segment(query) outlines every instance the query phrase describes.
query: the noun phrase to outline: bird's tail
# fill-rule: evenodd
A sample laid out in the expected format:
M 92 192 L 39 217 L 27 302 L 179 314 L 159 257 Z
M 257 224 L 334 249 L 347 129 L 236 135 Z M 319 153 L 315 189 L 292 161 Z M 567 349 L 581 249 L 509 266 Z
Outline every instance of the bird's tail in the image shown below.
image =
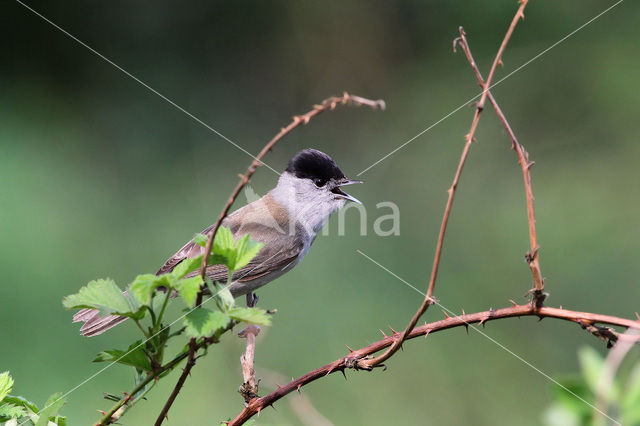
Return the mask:
M 86 337 L 92 337 L 98 335 L 115 326 L 127 319 L 127 317 L 114 315 L 101 316 L 98 310 L 86 308 L 79 311 L 73 316 L 73 322 L 84 322 L 80 330 L 82 335 Z

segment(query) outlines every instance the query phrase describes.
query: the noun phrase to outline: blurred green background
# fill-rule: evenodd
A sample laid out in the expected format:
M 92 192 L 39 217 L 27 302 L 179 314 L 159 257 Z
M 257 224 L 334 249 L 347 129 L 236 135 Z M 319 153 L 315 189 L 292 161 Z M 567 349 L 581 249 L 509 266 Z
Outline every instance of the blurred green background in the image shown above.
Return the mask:
M 130 323 L 92 339 L 82 338 L 60 301 L 93 278 L 110 276 L 123 286 L 138 273 L 155 271 L 184 242 L 213 221 L 250 158 L 17 3 L 5 0 L 0 6 L 3 45 L 0 72 L 0 314 L 1 332 L 0 371 L 10 370 L 16 382 L 14 391 L 42 403 L 51 392 L 71 390 L 105 365 L 90 363 L 99 350 L 126 345 L 137 333 Z M 29 2 L 35 9 L 253 154 L 292 117 L 328 96 L 348 92 L 388 102 L 386 113 L 348 107 L 322 116 L 288 136 L 265 161 L 279 171 L 296 151 L 310 146 L 330 153 L 351 177 L 469 100 L 480 90 L 463 55 L 450 49 L 459 25 L 465 26 L 473 53 L 485 76 L 518 2 L 486 2 L 203 2 Z M 637 124 L 640 99 L 638 88 L 640 3 L 628 1 L 621 4 L 496 87 L 494 93 L 532 160 L 541 263 L 552 305 L 631 317 L 638 307 L 640 182 Z M 368 236 L 359 236 L 356 210 L 347 212 L 347 236 L 338 237 L 336 217 L 329 223 L 330 235 L 319 237 L 310 256 L 298 268 L 259 292 L 261 307 L 279 309 L 273 325 L 261 335 L 256 357 L 258 376 L 267 377 L 266 368 L 287 377 L 297 376 L 346 354 L 345 344 L 357 348 L 380 338 L 379 328 L 403 328 L 423 297 L 357 253 L 358 249 L 424 291 L 446 196 L 474 110 L 466 106 L 361 176 L 365 183 L 352 191 L 368 208 Z M 320 413 L 336 424 L 539 424 L 549 401 L 550 381 L 481 335 L 459 329 L 407 343 L 385 372 L 334 374 L 303 389 Z M 506 306 L 510 298 L 521 302 L 532 281 L 524 259 L 528 238 L 521 172 L 493 110 L 486 108 L 461 182 L 449 226 L 436 295 L 443 305 L 458 312 Z M 170 424 L 211 424 L 236 415 L 241 408 L 239 358 L 244 341 L 229 335 L 198 366 L 169 415 Z M 603 344 L 570 323 L 526 318 L 489 323 L 484 332 L 550 376 L 577 371 L 576 348 L 587 343 L 604 352 Z M 503 77 L 614 3 L 589 0 L 578 2 L 531 2 L 511 41 L 495 79 Z M 117 365 L 71 392 L 64 412 L 73 424 L 91 424 L 110 403 L 101 394 L 129 390 L 133 374 Z M 177 378 L 174 373 L 123 419 L 125 425 L 151 424 Z M 401 235 L 379 238 L 371 231 L 380 201 L 394 201 L 401 209 Z M 289 403 L 299 397 L 293 394 L 260 415 L 257 424 L 300 424 Z M 251 182 L 260 195 L 275 184 L 277 175 L 262 167 Z M 443 317 L 438 308 L 426 313 L 429 321 Z M 276 385 L 263 381 L 263 393 Z

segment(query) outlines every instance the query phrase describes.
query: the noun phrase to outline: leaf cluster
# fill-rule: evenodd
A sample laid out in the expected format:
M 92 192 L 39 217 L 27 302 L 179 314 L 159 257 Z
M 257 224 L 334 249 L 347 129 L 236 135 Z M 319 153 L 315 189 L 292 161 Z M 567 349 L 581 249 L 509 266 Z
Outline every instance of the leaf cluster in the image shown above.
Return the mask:
M 61 409 L 66 402 L 61 393 L 57 393 L 50 396 L 41 409 L 40 409 L 32 402 L 22 397 L 10 395 L 13 389 L 14 381 L 7 370 L 0 374 L 0 422 L 6 425 L 17 425 L 19 421 L 21 425 L 30 426 L 46 426 L 50 425 L 67 426 L 66 417 L 62 416 L 58 414 Z
M 127 349 L 111 349 L 100 352 L 95 358 L 94 362 L 114 362 L 135 368 L 137 387 L 125 401 L 128 407 L 136 402 L 155 385 L 155 381 L 149 381 L 148 377 L 160 378 L 172 371 L 185 356 L 188 350 L 187 345 L 171 360 L 164 364 L 164 352 L 170 339 L 181 335 L 198 340 L 200 348 L 219 341 L 221 336 L 240 322 L 262 325 L 270 325 L 270 314 L 259 308 L 235 307 L 235 301 L 229 289 L 233 274 L 248 264 L 262 248 L 262 244 L 251 240 L 248 234 L 235 241 L 229 228 L 220 227 L 215 237 L 212 250 L 207 259 L 207 265 L 225 265 L 228 272 L 227 284 L 223 285 L 203 278 L 198 274 L 203 262 L 203 255 L 183 260 L 172 271 L 162 275 L 148 274 L 137 275 L 124 291 L 111 279 L 98 279 L 90 282 L 76 293 L 63 298 L 63 305 L 68 309 L 90 308 L 99 310 L 101 315 L 116 315 L 131 318 L 144 337 L 129 344 Z M 185 304 L 181 327 L 172 332 L 171 328 L 179 319 L 168 324 L 165 320 L 166 309 L 172 298 L 177 298 Z M 209 295 L 201 304 L 214 300 L 208 307 L 195 306 L 200 293 Z M 207 236 L 198 233 L 193 241 L 202 246 L 206 246 Z M 122 398 L 111 396 L 115 400 L 122 406 Z

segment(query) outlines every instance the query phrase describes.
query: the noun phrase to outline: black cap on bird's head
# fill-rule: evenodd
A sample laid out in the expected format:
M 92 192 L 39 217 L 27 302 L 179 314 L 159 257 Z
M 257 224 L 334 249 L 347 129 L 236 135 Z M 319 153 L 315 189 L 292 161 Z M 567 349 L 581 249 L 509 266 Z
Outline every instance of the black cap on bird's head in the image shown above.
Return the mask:
M 333 193 L 342 198 L 362 204 L 358 200 L 342 191 L 339 187 L 362 182 L 358 180 L 352 180 L 348 179 L 330 156 L 320 151 L 313 149 L 305 149 L 296 154 L 289 162 L 286 171 L 301 179 L 309 179 L 319 188 L 325 187 Z

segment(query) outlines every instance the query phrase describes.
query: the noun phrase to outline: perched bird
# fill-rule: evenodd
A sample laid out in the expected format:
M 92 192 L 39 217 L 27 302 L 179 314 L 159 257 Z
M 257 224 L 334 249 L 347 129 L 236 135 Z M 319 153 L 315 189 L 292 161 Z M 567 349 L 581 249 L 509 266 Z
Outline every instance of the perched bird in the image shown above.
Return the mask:
M 342 191 L 341 187 L 362 182 L 348 179 L 329 155 L 314 149 L 305 149 L 293 157 L 275 187 L 264 196 L 233 212 L 222 222 L 222 226 L 229 228 L 236 239 L 249 233 L 252 240 L 265 244 L 254 259 L 247 265 L 234 273 L 229 288 L 234 297 L 249 294 L 289 271 L 305 257 L 318 233 L 332 214 L 343 206 L 348 200 L 361 204 L 357 199 Z M 84 309 L 74 315 L 74 322 L 84 322 L 80 332 L 87 337 L 98 335 L 124 321 L 126 317 L 112 315 L 101 317 L 98 310 Z M 204 248 L 190 240 L 158 270 L 157 275 L 170 272 L 183 260 L 203 254 Z M 211 265 L 206 268 L 206 275 L 213 281 L 227 283 L 227 268 L 223 265 Z M 206 235 L 212 228 L 213 224 L 202 232 Z

